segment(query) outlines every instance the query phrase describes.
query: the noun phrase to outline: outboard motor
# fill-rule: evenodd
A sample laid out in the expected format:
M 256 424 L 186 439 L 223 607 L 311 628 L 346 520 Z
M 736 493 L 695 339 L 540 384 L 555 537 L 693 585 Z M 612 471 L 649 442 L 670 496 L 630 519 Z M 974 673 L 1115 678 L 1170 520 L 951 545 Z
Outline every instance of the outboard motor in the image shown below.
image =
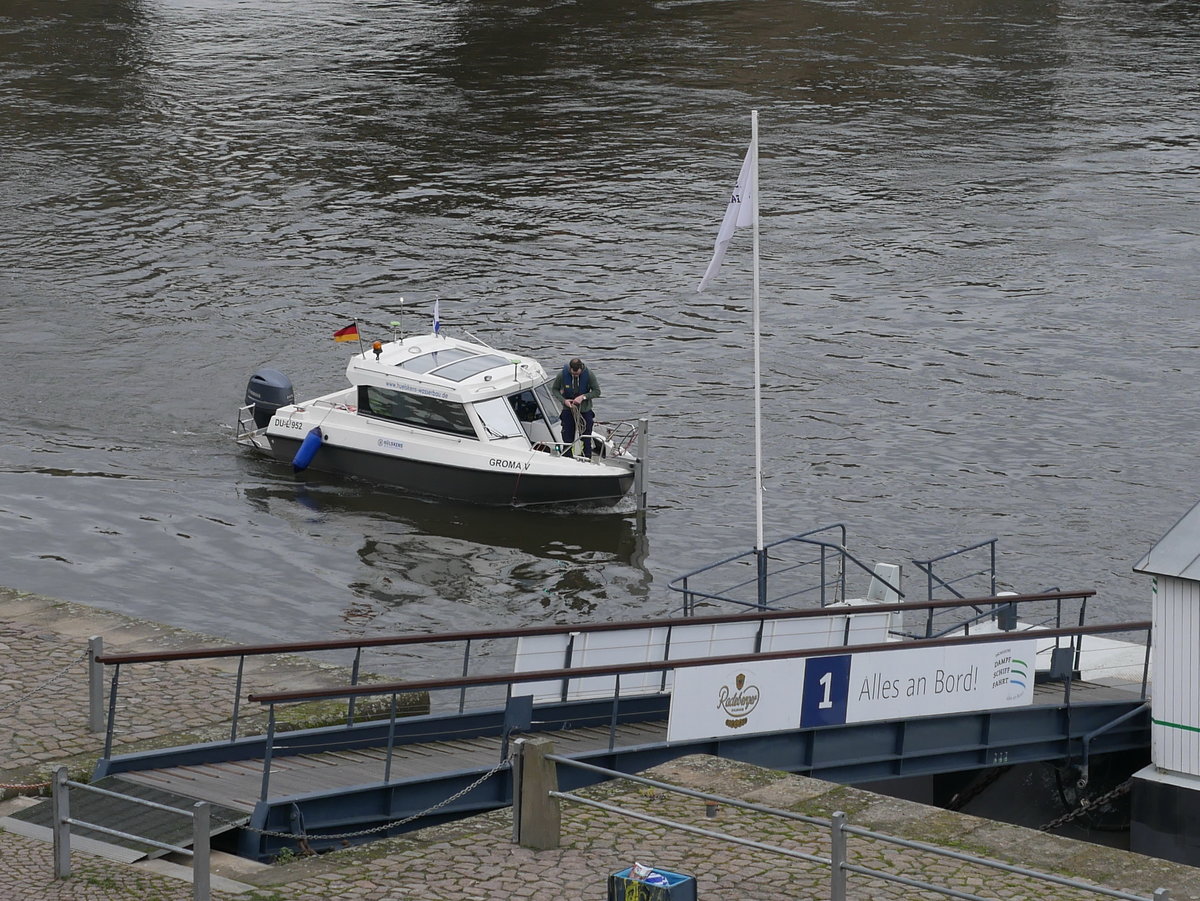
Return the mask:
M 281 372 L 272 368 L 264 367 L 257 370 L 250 379 L 246 390 L 245 404 L 252 407 L 255 424 L 259 428 L 265 428 L 269 423 L 271 416 L 280 408 L 294 403 L 294 389 L 289 379 Z

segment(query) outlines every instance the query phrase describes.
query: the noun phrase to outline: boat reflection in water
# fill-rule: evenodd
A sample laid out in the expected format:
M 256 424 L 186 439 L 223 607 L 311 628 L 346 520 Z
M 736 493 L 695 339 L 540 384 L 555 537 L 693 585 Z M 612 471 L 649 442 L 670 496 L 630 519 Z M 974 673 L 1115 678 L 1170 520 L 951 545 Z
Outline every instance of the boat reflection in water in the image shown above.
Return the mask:
M 361 565 L 348 588 L 355 599 L 343 610 L 342 619 L 356 631 L 366 628 L 383 631 L 470 629 L 526 625 L 591 618 L 625 618 L 644 615 L 652 577 L 644 566 L 648 543 L 631 499 L 624 501 L 630 509 L 558 506 L 528 510 L 429 500 L 368 484 L 311 471 L 296 474 L 294 483 L 266 485 L 259 480 L 292 479 L 278 464 L 263 458 L 243 458 L 258 484 L 242 491 L 246 499 L 263 511 L 294 524 L 298 538 L 320 531 L 322 545 L 354 546 Z

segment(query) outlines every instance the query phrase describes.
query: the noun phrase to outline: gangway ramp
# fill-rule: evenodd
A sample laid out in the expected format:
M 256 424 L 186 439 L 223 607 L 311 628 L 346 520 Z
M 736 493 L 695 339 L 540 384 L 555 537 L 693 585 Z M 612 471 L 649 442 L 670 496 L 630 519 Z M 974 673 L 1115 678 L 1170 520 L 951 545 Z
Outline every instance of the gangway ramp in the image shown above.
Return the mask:
M 178 813 L 190 809 L 195 801 L 209 799 L 191 792 L 173 792 L 135 777 L 112 776 L 92 782 L 91 787 L 104 790 L 105 795 L 89 791 L 75 791 L 70 794 L 70 812 L 72 819 L 102 825 L 130 836 L 146 837 L 162 845 L 189 847 L 193 840 L 193 822 Z M 78 825 L 71 827 L 75 848 L 128 863 L 160 857 L 168 853 L 167 849 L 138 841 L 133 837 L 116 836 Z M 52 842 L 53 812 L 51 800 L 45 800 L 0 819 L 0 827 L 24 836 Z M 213 801 L 209 813 L 209 836 L 217 836 L 245 825 L 249 820 L 248 811 Z M 153 803 L 158 808 L 139 803 L 134 799 Z M 174 808 L 175 812 L 165 811 L 163 807 Z
M 1148 747 L 1145 683 L 1111 687 L 1081 680 L 1073 642 L 1081 635 L 1149 631 L 1146 622 L 1041 629 L 1038 642 L 1064 642 L 1055 655 L 1062 681 L 1041 683 L 1027 706 L 906 717 L 903 704 L 894 706 L 898 717 L 693 740 L 668 740 L 673 692 L 659 689 L 688 669 L 732 665 L 756 667 L 776 661 L 813 660 L 946 646 L 967 654 L 1008 637 L 991 633 L 917 641 L 754 650 L 767 627 L 784 618 L 858 616 L 843 609 L 833 613 L 817 610 L 628 623 L 547 627 L 509 632 L 452 633 L 457 640 L 493 647 L 502 638 L 639 629 L 661 631 L 663 653 L 653 660 L 473 674 L 460 677 L 341 685 L 302 691 L 252 694 L 237 701 L 266 711 L 267 733 L 238 737 L 235 723 L 229 740 L 103 757 L 94 777 L 114 775 L 250 815 L 238 832 L 238 854 L 265 861 L 287 847 L 329 848 L 401 832 L 510 805 L 513 787 L 505 749 L 520 735 L 551 737 L 558 753 L 618 771 L 636 772 L 687 754 L 707 754 L 849 784 L 1041 761 L 1064 763 L 1086 751 L 1097 754 Z M 276 710 L 311 701 L 371 701 L 375 719 L 293 731 L 275 731 Z M 672 631 L 731 622 L 752 646 L 730 655 L 673 657 L 685 643 L 671 644 Z M 453 702 L 432 705 L 436 712 L 407 717 L 387 716 L 388 699 L 425 693 Z M 564 775 L 565 790 L 583 787 L 596 777 L 580 771 Z M 447 642 L 443 634 L 387 638 L 394 643 Z M 1004 605 L 1074 595 L 1004 597 Z M 880 605 L 871 615 L 926 606 L 919 604 Z M 816 630 L 851 637 L 854 627 Z M 103 662 L 126 666 L 130 659 L 113 655 Z M 487 704 L 465 703 L 481 691 Z M 780 692 L 799 692 L 798 685 L 780 684 Z M 972 606 L 992 602 L 976 599 L 960 602 Z
M 317 790 L 336 791 L 382 782 L 387 765 L 386 747 L 364 747 L 272 758 L 269 780 L 272 796 L 287 797 L 303 795 Z M 252 813 L 258 803 L 263 777 L 263 760 L 252 760 L 170 767 L 126 773 L 124 780 L 219 804 L 231 809 Z M 407 744 L 394 749 L 391 762 L 392 782 L 424 781 L 456 772 L 484 772 L 500 762 L 505 742 L 501 735 Z M 570 756 L 608 749 L 611 740 L 608 727 L 589 727 L 538 733 L 554 741 L 557 752 Z M 666 743 L 666 721 L 626 724 L 617 729 L 615 739 L 620 747 Z

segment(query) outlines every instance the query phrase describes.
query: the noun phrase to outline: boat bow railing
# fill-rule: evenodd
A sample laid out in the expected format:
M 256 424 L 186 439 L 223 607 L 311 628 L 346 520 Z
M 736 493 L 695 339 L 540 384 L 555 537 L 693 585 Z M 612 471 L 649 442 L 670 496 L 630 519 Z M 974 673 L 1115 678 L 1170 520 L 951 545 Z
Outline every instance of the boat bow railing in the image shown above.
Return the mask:
M 606 424 L 607 437 L 603 440 L 610 454 L 621 455 L 627 453 L 636 441 L 639 435 L 639 426 L 633 422 L 625 420 L 617 422 L 611 425 Z

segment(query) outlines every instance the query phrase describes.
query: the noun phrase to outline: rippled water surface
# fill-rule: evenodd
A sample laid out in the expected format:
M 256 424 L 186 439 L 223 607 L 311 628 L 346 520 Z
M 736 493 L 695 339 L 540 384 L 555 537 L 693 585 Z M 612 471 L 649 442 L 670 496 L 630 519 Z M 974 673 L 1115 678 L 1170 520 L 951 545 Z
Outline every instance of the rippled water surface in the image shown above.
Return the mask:
M 5 408 L 0 470 L 0 583 L 244 640 L 630 617 L 673 609 L 670 578 L 755 543 L 749 234 L 737 235 L 717 284 L 694 293 L 749 136 L 749 110 L 760 112 L 764 521 L 767 541 L 840 520 L 861 557 L 905 563 L 997 535 L 1006 586 L 1096 588 L 1109 616 L 1146 617 L 1149 587 L 1130 567 L 1195 500 L 1200 282 L 1200 8 L 1196 2 L 700 2 L 526 3 L 219 0 L 9 0 L 0 10 L 0 322 Z M 650 516 L 641 536 L 630 513 L 502 511 L 438 504 L 293 473 L 236 448 L 230 430 L 250 372 L 267 363 L 288 373 L 302 397 L 342 385 L 346 352 L 329 334 L 357 316 L 371 335 L 394 319 L 423 330 L 438 296 L 446 329 L 557 363 L 579 353 L 603 379 L 600 419 L 651 417 Z

